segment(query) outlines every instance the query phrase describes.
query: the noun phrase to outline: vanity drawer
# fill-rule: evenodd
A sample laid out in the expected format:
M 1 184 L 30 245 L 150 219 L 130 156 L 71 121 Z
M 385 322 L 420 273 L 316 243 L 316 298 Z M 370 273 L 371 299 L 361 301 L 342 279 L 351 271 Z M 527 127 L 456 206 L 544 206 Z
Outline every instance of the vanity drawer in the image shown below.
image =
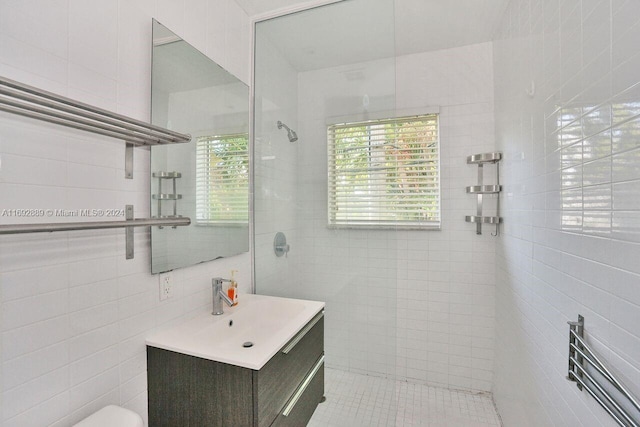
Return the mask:
M 254 392 L 257 397 L 257 404 L 254 408 L 259 427 L 266 427 L 270 426 L 315 365 L 322 355 L 324 347 L 324 329 L 323 316 L 321 312 L 286 345 L 262 368 L 258 371 L 254 371 Z
M 250 427 L 254 425 L 254 420 L 252 408 L 254 403 L 252 392 L 252 370 L 245 368 L 147 346 L 148 399 L 149 427 L 188 427 L 221 426 Z
M 324 395 L 324 357 L 322 356 L 316 363 L 313 370 L 309 373 L 299 388 L 294 394 L 283 410 L 273 423 L 271 427 L 293 427 L 306 426 L 313 414 L 318 404 Z

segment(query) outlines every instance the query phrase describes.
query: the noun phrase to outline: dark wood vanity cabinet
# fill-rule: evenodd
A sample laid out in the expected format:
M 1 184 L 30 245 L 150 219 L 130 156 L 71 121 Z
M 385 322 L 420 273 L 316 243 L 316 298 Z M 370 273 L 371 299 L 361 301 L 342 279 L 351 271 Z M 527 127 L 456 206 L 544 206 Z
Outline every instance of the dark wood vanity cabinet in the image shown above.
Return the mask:
M 245 427 L 268 427 L 305 426 L 324 394 L 324 327 L 322 314 L 319 314 L 259 370 L 254 370 L 147 346 L 148 378 L 149 427 Z

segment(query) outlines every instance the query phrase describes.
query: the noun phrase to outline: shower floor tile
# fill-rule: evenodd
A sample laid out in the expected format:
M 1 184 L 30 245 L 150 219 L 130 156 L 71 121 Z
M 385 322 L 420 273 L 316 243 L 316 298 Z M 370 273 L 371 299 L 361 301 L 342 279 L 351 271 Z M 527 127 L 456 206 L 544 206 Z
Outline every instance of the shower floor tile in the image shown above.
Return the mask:
M 334 369 L 325 368 L 325 391 L 326 401 L 318 406 L 308 425 L 310 427 L 372 427 L 376 426 L 399 427 L 427 426 L 432 427 L 500 427 L 501 423 L 492 401 L 490 395 L 459 391 L 352 373 Z

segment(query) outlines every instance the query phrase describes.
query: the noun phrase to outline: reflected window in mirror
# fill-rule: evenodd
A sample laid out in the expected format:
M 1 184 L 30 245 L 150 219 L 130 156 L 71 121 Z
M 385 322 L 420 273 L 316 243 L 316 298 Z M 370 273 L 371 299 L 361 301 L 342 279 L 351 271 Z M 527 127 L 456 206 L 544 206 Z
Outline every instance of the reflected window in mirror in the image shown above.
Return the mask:
M 249 192 L 248 136 L 249 126 L 249 91 L 248 86 L 158 22 L 153 22 L 152 89 L 152 123 L 173 130 L 192 135 L 191 143 L 175 145 L 157 145 L 151 148 L 151 216 L 188 216 L 192 221 L 189 227 L 151 227 L 151 273 L 158 273 L 247 252 L 249 248 L 249 224 L 248 220 Z
M 211 226 L 223 224 L 247 224 L 249 215 L 247 202 L 248 196 L 249 172 L 248 143 L 248 133 L 198 137 L 196 141 L 196 225 Z

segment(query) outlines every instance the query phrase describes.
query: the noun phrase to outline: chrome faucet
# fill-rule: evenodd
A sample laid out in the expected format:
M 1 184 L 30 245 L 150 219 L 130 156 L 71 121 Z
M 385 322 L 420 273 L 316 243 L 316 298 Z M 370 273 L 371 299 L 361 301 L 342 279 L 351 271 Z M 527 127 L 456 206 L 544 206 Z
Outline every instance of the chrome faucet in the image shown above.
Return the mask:
M 222 289 L 222 285 L 225 281 L 229 283 L 232 281 L 218 277 L 217 277 L 212 279 L 213 306 L 212 315 L 220 315 L 224 313 L 224 309 L 223 300 L 230 308 L 233 304 L 233 301 L 226 295 Z

